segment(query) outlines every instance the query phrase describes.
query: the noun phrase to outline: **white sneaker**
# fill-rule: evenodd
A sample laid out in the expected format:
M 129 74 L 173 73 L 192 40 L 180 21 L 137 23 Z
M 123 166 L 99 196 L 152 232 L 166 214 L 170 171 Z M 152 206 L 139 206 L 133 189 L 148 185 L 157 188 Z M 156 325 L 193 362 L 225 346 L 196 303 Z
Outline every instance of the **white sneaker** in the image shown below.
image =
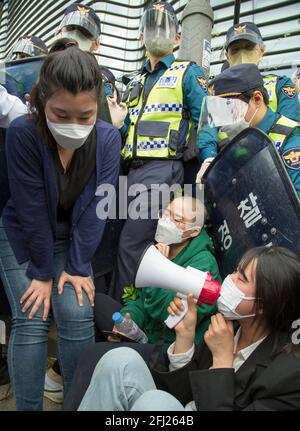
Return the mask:
M 50 388 L 45 382 L 44 391 L 44 397 L 54 402 L 54 403 L 61 404 L 63 403 L 63 389 L 61 388 L 54 389 Z

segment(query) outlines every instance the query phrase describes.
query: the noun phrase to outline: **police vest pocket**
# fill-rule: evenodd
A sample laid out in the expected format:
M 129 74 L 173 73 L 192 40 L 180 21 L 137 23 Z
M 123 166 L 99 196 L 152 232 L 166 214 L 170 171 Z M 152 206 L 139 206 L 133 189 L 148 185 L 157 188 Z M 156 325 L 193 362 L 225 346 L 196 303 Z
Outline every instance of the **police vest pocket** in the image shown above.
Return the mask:
M 138 105 L 143 88 L 143 84 L 139 82 L 137 82 L 130 88 L 129 92 L 128 103 L 128 107 L 133 107 Z
M 141 136 L 146 136 L 151 138 L 158 137 L 167 137 L 168 135 L 169 128 L 170 124 L 170 122 L 155 121 L 139 121 L 137 125 L 137 134 Z

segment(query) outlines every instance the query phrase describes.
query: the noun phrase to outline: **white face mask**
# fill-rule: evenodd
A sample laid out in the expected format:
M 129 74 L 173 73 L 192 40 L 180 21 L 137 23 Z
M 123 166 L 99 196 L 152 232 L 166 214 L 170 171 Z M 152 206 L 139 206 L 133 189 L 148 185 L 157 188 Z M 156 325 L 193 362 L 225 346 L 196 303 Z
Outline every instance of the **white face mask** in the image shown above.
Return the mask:
M 68 124 L 63 124 L 50 122 L 46 116 L 46 118 L 48 127 L 55 140 L 59 146 L 65 149 L 70 149 L 75 150 L 81 147 L 85 143 L 93 128 L 95 124 L 90 125 Z
M 79 30 L 74 30 L 70 31 L 64 31 L 60 33 L 61 37 L 72 39 L 76 40 L 78 43 L 80 49 L 84 51 L 91 51 L 93 42 L 84 36 L 83 35 Z
M 238 122 L 239 123 L 231 124 L 227 125 L 220 128 L 220 132 L 225 133 L 226 133 L 228 138 L 230 141 L 241 132 L 247 128 L 249 128 L 258 110 L 258 108 L 257 108 L 249 122 L 248 122 L 244 119 Z
M 172 40 L 166 38 L 160 37 L 157 38 L 149 40 L 145 40 L 145 46 L 146 48 L 152 55 L 157 56 L 163 55 L 170 51 L 173 47 L 174 45 Z
M 229 274 L 225 279 L 222 284 L 220 296 L 217 300 L 217 304 L 218 310 L 223 315 L 226 320 L 238 320 L 250 317 L 254 317 L 256 314 L 245 315 L 241 315 L 235 311 L 239 304 L 244 300 L 255 300 L 255 297 L 247 297 L 235 284 Z
M 183 230 L 179 229 L 173 221 L 167 218 L 165 219 L 159 219 L 155 236 L 155 239 L 157 242 L 169 245 L 172 244 L 179 244 L 187 240 L 189 238 L 182 238 L 182 235 L 186 230 Z M 195 229 L 197 228 L 191 228 L 187 230 Z

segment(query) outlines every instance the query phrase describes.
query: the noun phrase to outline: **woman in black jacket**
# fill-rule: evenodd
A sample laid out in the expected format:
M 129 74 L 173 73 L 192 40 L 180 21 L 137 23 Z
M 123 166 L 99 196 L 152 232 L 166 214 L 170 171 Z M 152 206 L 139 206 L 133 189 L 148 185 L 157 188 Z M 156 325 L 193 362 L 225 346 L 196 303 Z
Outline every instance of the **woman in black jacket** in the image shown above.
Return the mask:
M 132 349 L 124 348 L 116 349 L 104 355 L 97 365 L 90 385 L 78 410 L 183 410 L 185 405 L 187 410 L 300 410 L 300 339 L 298 327 L 300 312 L 300 258 L 289 250 L 279 247 L 258 247 L 247 252 L 240 261 L 237 271 L 224 280 L 218 302 L 219 313 L 212 317 L 211 324 L 205 335 L 203 343 L 195 347 L 194 342 L 196 322 L 196 308 L 191 295 L 189 297 L 189 310 L 182 321 L 176 325 L 176 342 L 169 347 L 165 360 L 151 368 L 151 374 L 139 355 Z M 170 305 L 168 312 L 177 314 L 181 307 L 181 302 L 177 297 Z M 111 394 L 103 400 L 100 393 Z

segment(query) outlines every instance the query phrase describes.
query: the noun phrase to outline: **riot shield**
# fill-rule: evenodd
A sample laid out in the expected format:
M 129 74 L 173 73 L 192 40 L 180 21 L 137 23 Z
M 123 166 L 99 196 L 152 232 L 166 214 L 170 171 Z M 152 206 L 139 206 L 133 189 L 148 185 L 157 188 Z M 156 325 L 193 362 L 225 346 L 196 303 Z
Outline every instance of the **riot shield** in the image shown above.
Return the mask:
M 212 226 L 212 232 L 219 259 L 220 267 L 223 276 L 234 271 L 241 256 L 249 249 L 258 246 L 264 246 L 276 245 L 286 247 L 300 255 L 300 202 L 295 190 L 273 143 L 266 134 L 255 128 L 247 128 L 238 135 L 221 151 L 207 170 L 203 178 L 205 189 L 206 203 Z
M 38 80 L 41 67 L 45 56 L 29 58 L 7 62 L 2 65 L 0 69 L 0 84 L 4 86 L 10 94 L 14 95 L 18 97 L 25 103 L 25 95 L 30 93 L 31 89 Z

